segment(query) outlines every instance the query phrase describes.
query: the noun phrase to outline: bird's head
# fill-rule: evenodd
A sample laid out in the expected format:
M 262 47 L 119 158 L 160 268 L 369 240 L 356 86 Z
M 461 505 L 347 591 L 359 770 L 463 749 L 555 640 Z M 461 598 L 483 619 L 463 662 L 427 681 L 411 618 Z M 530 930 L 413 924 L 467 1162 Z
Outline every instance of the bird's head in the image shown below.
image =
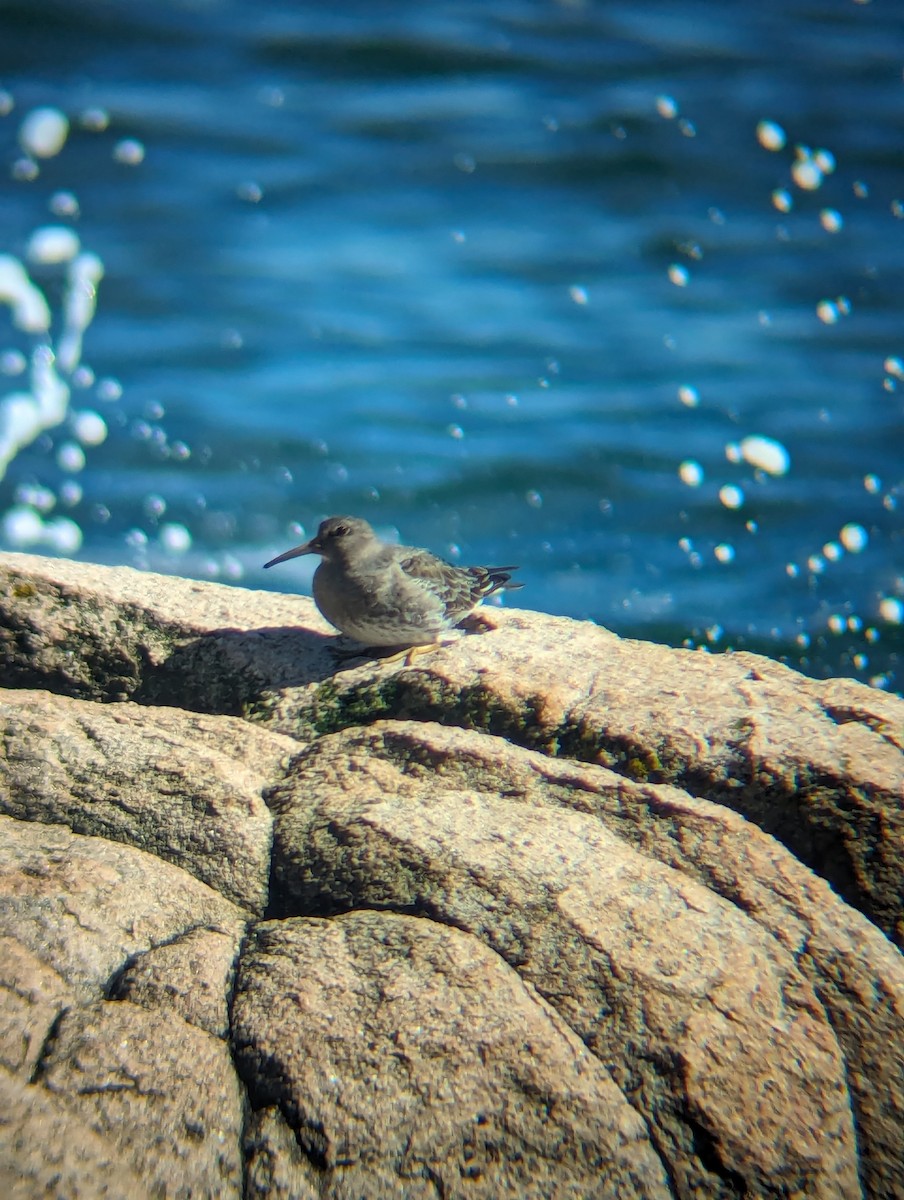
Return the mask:
M 293 558 L 308 554 L 317 554 L 327 561 L 343 561 L 357 549 L 375 540 L 375 535 L 370 525 L 363 519 L 345 516 L 334 516 L 321 522 L 316 535 L 307 542 L 287 551 L 266 563 L 265 569 Z

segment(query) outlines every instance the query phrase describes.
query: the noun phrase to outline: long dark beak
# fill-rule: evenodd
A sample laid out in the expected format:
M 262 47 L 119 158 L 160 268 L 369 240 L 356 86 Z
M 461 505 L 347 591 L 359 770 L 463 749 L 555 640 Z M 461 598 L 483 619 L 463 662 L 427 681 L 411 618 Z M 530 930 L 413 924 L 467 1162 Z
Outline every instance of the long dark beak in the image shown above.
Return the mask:
M 319 552 L 320 548 L 320 544 L 315 538 L 299 546 L 289 550 L 271 560 L 264 565 L 264 569 L 268 568 L 291 559 L 304 555 Z

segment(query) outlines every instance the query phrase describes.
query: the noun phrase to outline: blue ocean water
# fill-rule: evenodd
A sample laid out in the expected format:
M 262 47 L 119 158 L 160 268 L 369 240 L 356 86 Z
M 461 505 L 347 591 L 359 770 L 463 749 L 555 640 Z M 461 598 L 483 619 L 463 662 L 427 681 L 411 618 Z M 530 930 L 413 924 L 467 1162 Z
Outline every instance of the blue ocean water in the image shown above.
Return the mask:
M 306 590 L 314 564 L 306 558 L 264 574 L 260 566 L 335 512 L 366 516 L 380 532 L 464 562 L 520 562 L 519 605 L 596 620 L 621 633 L 685 644 L 758 649 L 817 675 L 844 674 L 896 691 L 902 687 L 904 403 L 904 8 L 852 0 L 605 3 L 589 0 L 477 0 L 326 5 L 285 0 L 7 1 L 0 4 L 0 253 L 22 263 L 54 316 L 49 333 L 25 329 L 13 303 L 0 304 L 0 464 L 0 545 L 254 586 Z M 76 248 L 35 232 L 68 228 L 103 267 L 77 363 L 64 370 L 65 308 Z M 66 118 L 69 133 L 54 153 L 31 144 L 22 124 L 38 108 Z M 33 401 L 50 346 L 64 401 L 54 416 Z

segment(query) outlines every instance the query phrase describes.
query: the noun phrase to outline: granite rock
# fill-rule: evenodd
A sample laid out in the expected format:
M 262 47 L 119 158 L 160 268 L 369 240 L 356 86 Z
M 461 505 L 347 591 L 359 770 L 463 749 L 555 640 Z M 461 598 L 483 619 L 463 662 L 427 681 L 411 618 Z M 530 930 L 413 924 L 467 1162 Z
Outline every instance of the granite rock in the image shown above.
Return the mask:
M 516 611 L 494 611 L 468 635 L 409 664 L 337 657 L 331 632 L 306 599 L 21 555 L 0 555 L 0 1003 L 0 1174 L 14 1196 L 403 1197 L 901 1197 L 904 1145 L 904 982 L 902 892 L 904 702 L 845 680 L 815 681 L 752 654 L 711 655 L 622 640 L 590 624 Z

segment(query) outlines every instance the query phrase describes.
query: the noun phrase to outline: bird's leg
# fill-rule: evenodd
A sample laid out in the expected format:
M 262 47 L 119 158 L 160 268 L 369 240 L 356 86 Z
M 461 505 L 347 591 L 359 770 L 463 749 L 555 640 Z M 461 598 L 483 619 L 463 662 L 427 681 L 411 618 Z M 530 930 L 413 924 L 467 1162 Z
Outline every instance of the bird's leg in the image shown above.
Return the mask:
M 431 643 L 413 646 L 406 651 L 404 662 L 405 666 L 411 666 L 414 660 L 419 655 L 437 649 L 441 643 L 435 642 Z
M 379 657 L 379 661 L 383 664 L 392 664 L 404 659 L 404 666 L 411 666 L 416 657 L 424 653 L 437 649 L 441 643 L 435 642 L 407 647 L 403 647 L 388 655 Z
M 382 664 L 390 664 L 398 662 L 404 659 L 404 664 L 409 667 L 418 655 L 436 649 L 442 643 L 435 642 L 408 647 L 404 646 L 388 653 L 383 653 L 384 647 L 363 647 L 356 649 L 345 649 L 334 647 L 332 651 L 334 658 L 343 661 L 359 658 L 370 658 Z

